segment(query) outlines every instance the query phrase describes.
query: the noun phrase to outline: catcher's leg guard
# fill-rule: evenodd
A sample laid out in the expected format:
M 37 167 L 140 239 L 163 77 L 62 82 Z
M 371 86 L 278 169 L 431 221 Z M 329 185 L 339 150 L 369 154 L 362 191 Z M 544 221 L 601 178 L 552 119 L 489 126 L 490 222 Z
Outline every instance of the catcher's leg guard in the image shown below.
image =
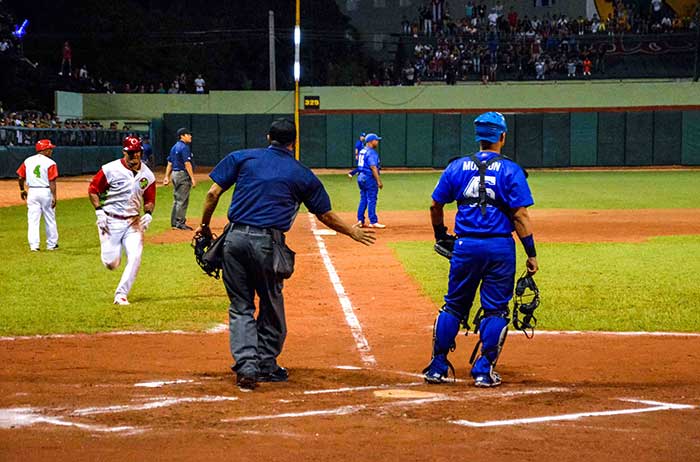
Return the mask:
M 508 317 L 508 311 L 486 311 L 483 316 L 480 322 L 479 327 L 481 346 L 481 354 L 475 362 L 471 371 L 471 375 L 475 380 L 475 385 L 481 387 L 493 387 L 501 384 L 500 376 L 494 370 L 507 335 L 509 319 Z
M 459 330 L 460 322 L 459 314 L 445 306 L 443 306 L 435 320 L 433 336 L 433 350 L 431 362 L 423 371 L 426 382 L 431 383 L 442 383 L 446 381 L 450 369 L 454 375 L 454 368 L 451 363 L 447 360 L 447 354 L 455 349 L 455 338 Z

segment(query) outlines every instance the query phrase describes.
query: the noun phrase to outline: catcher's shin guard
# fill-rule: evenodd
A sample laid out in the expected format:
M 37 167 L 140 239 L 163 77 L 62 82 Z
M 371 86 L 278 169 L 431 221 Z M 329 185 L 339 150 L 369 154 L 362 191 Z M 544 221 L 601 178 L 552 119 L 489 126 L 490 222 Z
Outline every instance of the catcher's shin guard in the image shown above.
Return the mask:
M 492 374 L 501 352 L 506 339 L 509 321 L 507 312 L 485 312 L 484 316 L 481 320 L 479 327 L 481 350 L 481 354 L 474 363 L 471 373 L 473 377 Z
M 433 335 L 433 349 L 431 362 L 423 371 L 424 376 L 426 381 L 430 383 L 443 383 L 447 377 L 450 369 L 455 376 L 454 368 L 447 358 L 447 354 L 455 349 L 455 338 L 459 330 L 461 319 L 451 310 L 444 305 L 435 320 Z

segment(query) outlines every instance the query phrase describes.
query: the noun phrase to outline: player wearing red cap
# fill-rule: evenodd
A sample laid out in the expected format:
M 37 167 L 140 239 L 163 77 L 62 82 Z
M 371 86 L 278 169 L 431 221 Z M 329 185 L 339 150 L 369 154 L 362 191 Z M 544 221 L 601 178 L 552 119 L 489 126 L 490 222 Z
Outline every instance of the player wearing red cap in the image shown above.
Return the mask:
M 36 154 L 26 159 L 20 166 L 17 171 L 22 199 L 27 201 L 28 214 L 28 243 L 31 251 L 39 251 L 40 243 L 40 225 L 41 217 L 44 217 L 46 232 L 46 250 L 54 250 L 58 248 L 58 234 L 55 215 L 56 199 L 56 179 L 58 175 L 58 170 L 55 162 L 51 158 L 54 146 L 49 139 L 41 139 L 36 144 Z
M 143 148 L 138 138 L 128 136 L 123 143 L 124 157 L 104 165 L 91 181 L 88 191 L 90 200 L 96 211 L 97 224 L 101 247 L 101 260 L 108 269 L 113 270 L 120 266 L 122 250 L 126 253 L 127 262 L 119 284 L 115 292 L 114 304 L 123 305 L 130 304 L 127 298 L 140 267 L 143 245 L 143 234 L 151 223 L 156 194 L 155 185 L 155 178 L 152 172 L 141 160 Z M 139 215 L 142 207 L 145 214 Z

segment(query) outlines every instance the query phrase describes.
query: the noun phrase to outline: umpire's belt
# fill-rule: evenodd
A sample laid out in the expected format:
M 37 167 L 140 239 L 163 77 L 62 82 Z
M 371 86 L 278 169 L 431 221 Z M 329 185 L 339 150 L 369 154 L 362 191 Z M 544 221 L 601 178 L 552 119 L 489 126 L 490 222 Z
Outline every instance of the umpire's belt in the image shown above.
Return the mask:
M 124 220 L 128 220 L 139 216 L 140 215 L 124 216 L 120 215 L 111 213 L 105 211 L 105 215 L 106 215 L 112 218 Z
M 285 242 L 285 235 L 283 231 L 277 229 L 271 228 L 262 228 L 250 225 L 243 224 L 237 223 L 233 223 L 230 229 L 236 230 L 247 233 L 254 234 L 269 234 L 272 238 L 274 242 L 283 243 Z
M 466 233 L 462 234 L 458 234 L 457 237 L 460 238 L 474 238 L 478 239 L 485 238 L 483 239 L 490 238 L 503 238 L 512 237 L 512 233 Z
M 273 230 L 270 228 L 262 228 L 246 224 L 234 223 L 231 228 L 240 231 L 248 233 L 261 234 L 272 234 Z

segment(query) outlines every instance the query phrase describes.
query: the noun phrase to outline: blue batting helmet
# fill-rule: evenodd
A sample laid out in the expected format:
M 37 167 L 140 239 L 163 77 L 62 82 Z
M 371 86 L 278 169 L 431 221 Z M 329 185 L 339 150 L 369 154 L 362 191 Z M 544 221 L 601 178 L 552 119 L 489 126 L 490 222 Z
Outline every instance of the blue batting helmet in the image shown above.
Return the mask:
M 483 140 L 493 143 L 498 142 L 502 133 L 507 133 L 507 125 L 504 116 L 498 112 L 487 112 L 478 116 L 474 121 L 475 129 L 475 141 L 479 142 Z

